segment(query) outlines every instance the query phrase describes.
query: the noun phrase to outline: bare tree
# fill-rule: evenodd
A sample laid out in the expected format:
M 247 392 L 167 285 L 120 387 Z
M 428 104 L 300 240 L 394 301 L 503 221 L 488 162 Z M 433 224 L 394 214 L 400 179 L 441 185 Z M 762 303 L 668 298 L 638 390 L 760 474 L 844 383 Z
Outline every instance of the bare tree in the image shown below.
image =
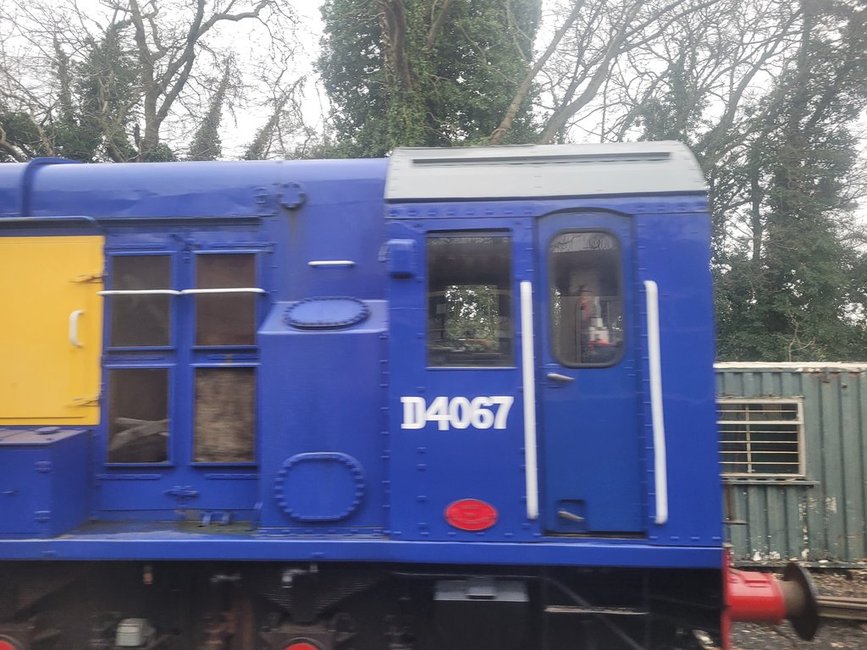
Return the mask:
M 0 13 L 0 67 L 0 152 L 13 159 L 26 159 L 34 155 L 63 154 L 82 159 L 155 160 L 175 158 L 173 150 L 213 113 L 215 97 L 228 112 L 248 87 L 238 76 L 223 76 L 224 62 L 230 59 L 246 38 L 280 52 L 278 58 L 291 58 L 294 45 L 294 15 L 283 0 L 104 0 L 98 11 L 88 14 L 73 0 L 58 2 L 16 0 Z

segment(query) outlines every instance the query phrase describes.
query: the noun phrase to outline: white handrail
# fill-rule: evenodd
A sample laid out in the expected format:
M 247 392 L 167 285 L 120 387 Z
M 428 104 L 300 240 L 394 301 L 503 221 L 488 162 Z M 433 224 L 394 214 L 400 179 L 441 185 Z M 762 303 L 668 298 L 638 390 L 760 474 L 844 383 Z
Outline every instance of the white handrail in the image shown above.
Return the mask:
M 662 394 L 661 359 L 660 342 L 658 288 L 656 281 L 644 280 L 646 300 L 649 380 L 654 456 L 655 500 L 656 507 L 655 524 L 665 524 L 668 520 L 668 497 L 666 443 Z
M 356 263 L 352 260 L 313 260 L 308 262 L 308 266 L 315 268 L 337 268 L 354 267 Z
M 528 281 L 521 281 L 520 286 L 522 362 L 524 421 L 524 446 L 526 505 L 527 518 L 533 520 L 539 517 L 539 502 L 536 414 L 534 347 L 532 295 L 532 283 Z
M 168 289 L 145 289 L 143 290 L 104 290 L 97 293 L 103 296 L 116 296 L 133 295 L 181 295 L 181 291 Z

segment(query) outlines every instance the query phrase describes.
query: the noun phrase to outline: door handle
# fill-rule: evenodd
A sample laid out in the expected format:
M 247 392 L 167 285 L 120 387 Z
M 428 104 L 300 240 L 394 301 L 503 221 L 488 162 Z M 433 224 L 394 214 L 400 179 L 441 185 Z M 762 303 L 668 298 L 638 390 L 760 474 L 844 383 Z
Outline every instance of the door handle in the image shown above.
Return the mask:
M 68 327 L 68 337 L 71 345 L 78 348 L 84 347 L 78 338 L 78 324 L 80 317 L 84 314 L 84 310 L 79 309 L 71 312 L 69 316 Z
M 546 375 L 548 379 L 557 382 L 565 383 L 569 383 L 575 381 L 574 377 L 569 376 L 553 372 L 551 372 Z

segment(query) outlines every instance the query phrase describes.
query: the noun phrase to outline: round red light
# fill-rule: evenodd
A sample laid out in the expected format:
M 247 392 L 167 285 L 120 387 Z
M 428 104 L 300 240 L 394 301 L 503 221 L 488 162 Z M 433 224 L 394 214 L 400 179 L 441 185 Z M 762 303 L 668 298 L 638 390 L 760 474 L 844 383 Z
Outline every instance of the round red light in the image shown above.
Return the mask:
M 450 525 L 461 530 L 474 532 L 485 530 L 493 526 L 498 521 L 498 512 L 490 503 L 477 499 L 462 499 L 452 503 L 445 509 L 445 518 Z
M 293 642 L 286 646 L 284 650 L 321 650 L 318 646 L 312 644 L 306 641 L 299 642 Z
M 0 650 L 20 650 L 20 646 L 17 644 L 4 639 L 0 639 Z

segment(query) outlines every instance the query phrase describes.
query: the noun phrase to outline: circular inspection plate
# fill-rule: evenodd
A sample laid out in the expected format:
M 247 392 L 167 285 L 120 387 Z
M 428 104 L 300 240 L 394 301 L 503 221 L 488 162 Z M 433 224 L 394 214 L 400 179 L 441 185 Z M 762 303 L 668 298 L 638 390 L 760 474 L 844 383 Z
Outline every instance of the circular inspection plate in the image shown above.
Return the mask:
M 285 317 L 285 322 L 292 327 L 304 329 L 326 329 L 348 327 L 362 322 L 369 317 L 369 309 L 362 301 L 351 297 L 316 297 L 303 300 L 288 308 Z

